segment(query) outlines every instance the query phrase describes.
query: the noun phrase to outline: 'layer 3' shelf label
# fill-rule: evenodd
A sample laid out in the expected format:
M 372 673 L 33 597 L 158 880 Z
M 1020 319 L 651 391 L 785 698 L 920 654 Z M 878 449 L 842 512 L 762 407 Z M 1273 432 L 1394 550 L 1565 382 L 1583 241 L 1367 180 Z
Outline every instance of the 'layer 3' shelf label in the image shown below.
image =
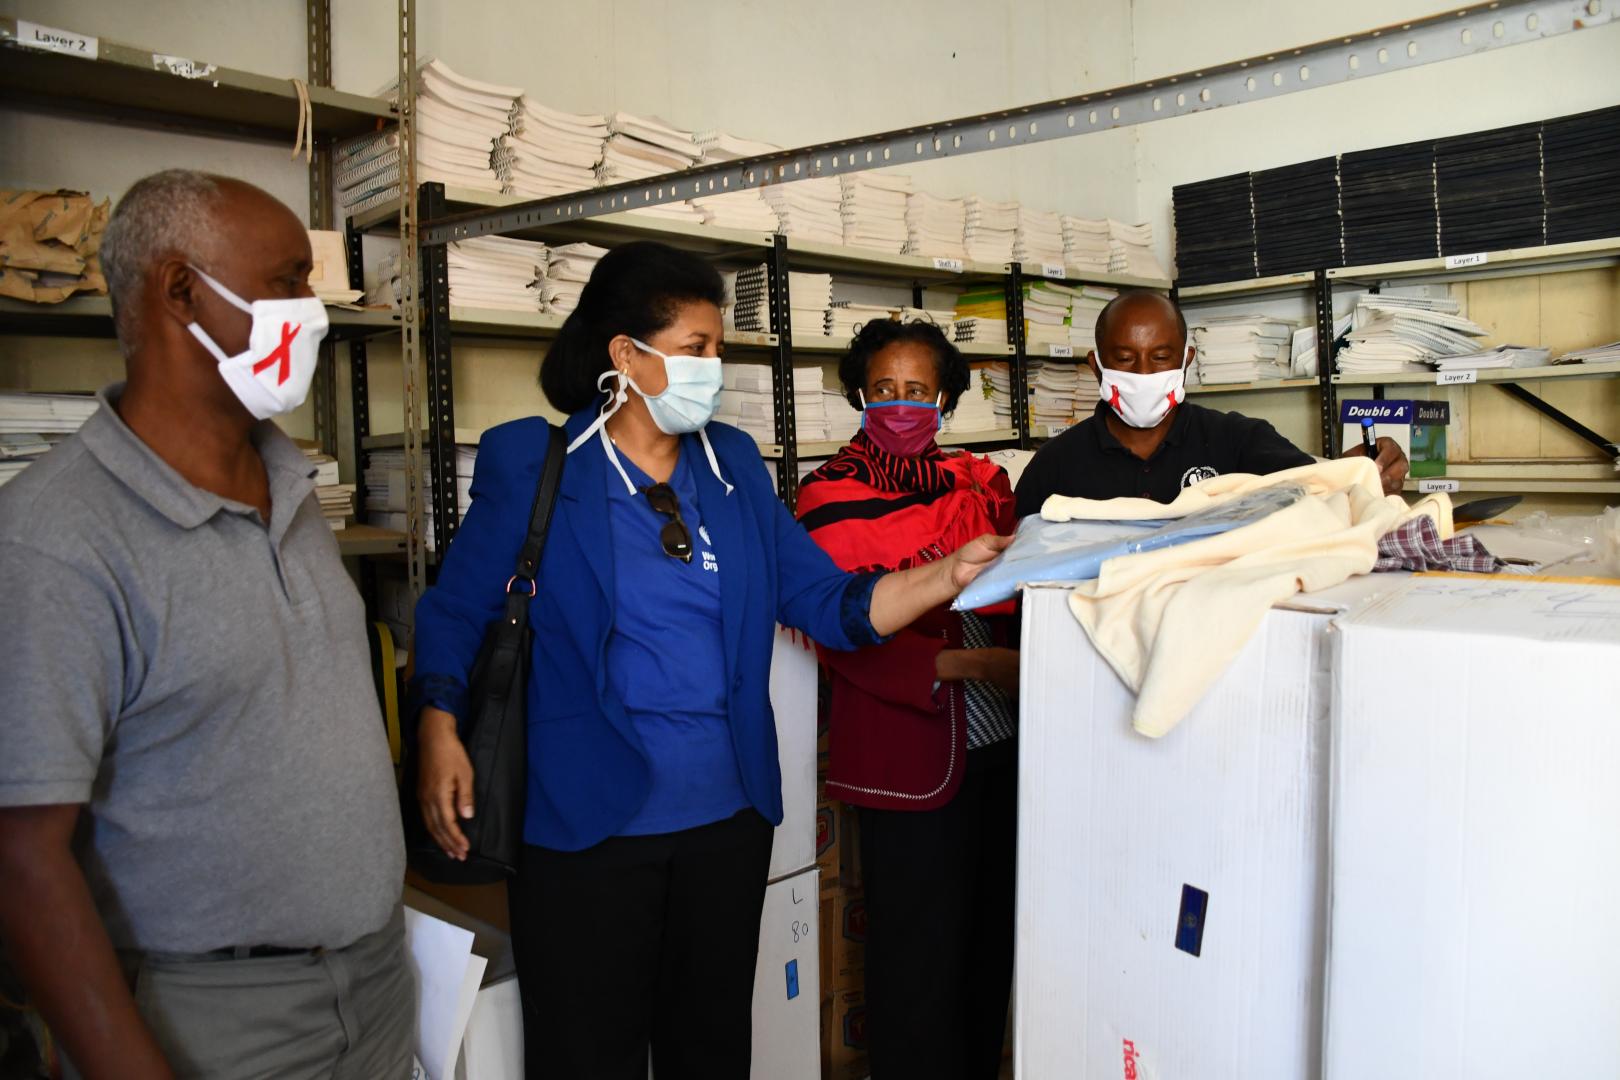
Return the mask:
M 1442 371 L 1437 374 L 1436 383 L 1441 386 L 1452 385 L 1473 384 L 1478 382 L 1478 371 L 1473 369 L 1457 371 Z
M 41 25 L 19 19 L 17 23 L 17 43 L 26 47 L 62 53 L 94 60 L 99 57 L 99 40 L 95 37 Z
M 1420 479 L 1417 484 L 1418 491 L 1423 494 L 1438 493 L 1456 493 L 1461 491 L 1460 481 L 1453 479 L 1432 479 Z
M 1451 255 L 1444 258 L 1445 269 L 1452 270 L 1483 265 L 1487 263 L 1488 259 L 1487 253 L 1474 253 L 1461 255 Z
M 1072 358 L 1074 355 L 1073 345 L 1049 344 L 1048 349 L 1048 356 L 1052 358 Z
M 1040 271 L 1043 277 L 1050 279 L 1066 279 L 1066 267 L 1062 264 L 1040 263 Z
M 962 273 L 964 269 L 963 260 L 954 258 L 940 257 L 935 257 L 932 264 L 936 270 L 953 273 Z

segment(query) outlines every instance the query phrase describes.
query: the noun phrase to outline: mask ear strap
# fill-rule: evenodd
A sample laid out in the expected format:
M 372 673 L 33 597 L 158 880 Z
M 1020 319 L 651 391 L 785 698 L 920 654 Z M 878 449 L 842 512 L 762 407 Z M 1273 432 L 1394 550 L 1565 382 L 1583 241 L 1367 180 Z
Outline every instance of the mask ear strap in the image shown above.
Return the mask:
M 251 304 L 243 300 L 232 291 L 214 278 L 194 265 L 187 263 L 188 267 L 228 302 L 239 309 L 251 315 L 252 311 Z

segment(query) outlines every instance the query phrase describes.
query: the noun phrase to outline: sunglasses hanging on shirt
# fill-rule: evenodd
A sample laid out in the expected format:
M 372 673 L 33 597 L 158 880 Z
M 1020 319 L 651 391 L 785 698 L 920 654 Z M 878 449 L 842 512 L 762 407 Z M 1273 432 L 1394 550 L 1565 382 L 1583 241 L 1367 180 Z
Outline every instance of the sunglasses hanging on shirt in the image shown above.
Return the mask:
M 641 489 L 655 512 L 670 519 L 662 528 L 660 538 L 665 554 L 687 563 L 691 562 L 693 552 L 690 533 L 681 515 L 678 495 L 668 483 L 661 482 Z

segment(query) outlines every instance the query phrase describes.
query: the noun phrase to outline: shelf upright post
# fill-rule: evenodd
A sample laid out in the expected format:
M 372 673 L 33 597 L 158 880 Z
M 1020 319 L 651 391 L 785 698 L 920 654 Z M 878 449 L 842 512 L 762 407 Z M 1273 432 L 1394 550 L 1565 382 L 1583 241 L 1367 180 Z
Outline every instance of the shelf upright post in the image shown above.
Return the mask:
M 782 449 L 778 470 L 778 493 L 791 510 L 795 506 L 798 486 L 798 454 L 796 430 L 788 250 L 786 236 L 776 234 L 770 251 L 767 279 L 772 328 L 778 339 L 772 350 L 773 409 L 778 443 Z
M 1314 273 L 1313 293 L 1315 304 L 1322 453 L 1324 457 L 1331 458 L 1338 456 L 1335 416 L 1337 411 L 1335 385 L 1332 380 L 1334 369 L 1334 319 L 1332 285 L 1325 269 L 1317 269 Z
M 424 314 L 423 337 L 426 365 L 428 440 L 425 452 L 431 498 L 432 517 L 438 551 L 443 554 L 459 525 L 453 391 L 452 347 L 448 287 L 448 244 L 421 248 L 422 307 Z M 445 185 L 432 182 L 421 185 L 419 205 L 422 220 L 432 220 L 446 213 Z
M 351 409 L 353 436 L 355 503 L 357 511 L 363 511 L 366 504 L 365 473 L 369 463 L 369 453 L 364 446 L 370 434 L 368 344 L 364 336 L 348 341 Z M 350 282 L 363 280 L 362 235 L 350 217 L 345 227 L 345 251 Z M 376 619 L 376 575 L 374 561 L 368 558 L 356 559 L 359 571 L 359 589 L 366 606 L 368 622 Z
M 1029 449 L 1031 445 L 1030 404 L 1026 373 L 1026 354 L 1025 350 L 1023 278 L 1021 264 L 1015 261 L 1009 264 L 1005 287 L 1007 327 L 1008 341 L 1013 350 L 1010 359 L 1010 395 L 1012 403 L 1012 417 L 1020 449 Z
M 312 392 L 315 436 L 325 454 L 337 456 L 336 344 L 329 335 L 322 343 Z M 319 230 L 333 229 L 332 160 L 332 140 L 328 138 L 312 139 L 313 145 L 309 168 L 309 228 Z M 307 85 L 325 87 L 331 86 L 329 0 L 306 0 L 306 14 L 308 57 Z
M 400 141 L 400 297 L 404 467 L 406 476 L 406 544 L 407 584 L 414 603 L 426 586 L 426 559 L 422 498 L 422 366 L 420 333 L 419 228 L 415 143 L 416 23 L 417 0 L 398 0 L 398 73 L 397 100 Z

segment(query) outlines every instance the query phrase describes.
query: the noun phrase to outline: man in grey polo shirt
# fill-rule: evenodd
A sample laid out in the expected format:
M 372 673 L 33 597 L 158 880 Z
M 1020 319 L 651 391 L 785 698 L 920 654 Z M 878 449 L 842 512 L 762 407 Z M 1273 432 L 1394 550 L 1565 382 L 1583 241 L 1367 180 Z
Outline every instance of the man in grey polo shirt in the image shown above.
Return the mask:
M 326 314 L 309 290 L 310 246 L 298 218 L 264 191 L 238 181 L 174 170 L 137 182 L 114 211 L 101 251 L 129 379 L 102 392 L 102 407 L 77 434 L 0 490 L 0 882 L 0 937 L 72 1064 L 83 1077 L 406 1077 L 415 1013 L 400 910 L 403 853 L 394 783 L 370 670 L 362 606 L 316 503 L 308 461 L 268 418 L 298 406 L 307 391 Z

